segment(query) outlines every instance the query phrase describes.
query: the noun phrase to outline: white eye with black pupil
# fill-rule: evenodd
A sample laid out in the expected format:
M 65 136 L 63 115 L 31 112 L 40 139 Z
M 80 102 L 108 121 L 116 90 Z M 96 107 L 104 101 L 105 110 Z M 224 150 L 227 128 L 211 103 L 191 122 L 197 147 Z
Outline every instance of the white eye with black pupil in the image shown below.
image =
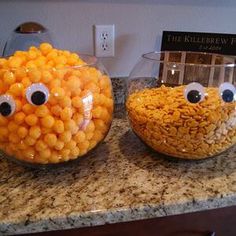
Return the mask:
M 184 94 L 184 96 L 187 101 L 191 103 L 198 103 L 202 101 L 204 99 L 205 95 L 204 87 L 200 84 L 196 82 L 193 82 L 189 84 L 185 87 Z
M 31 105 L 39 106 L 45 104 L 48 100 L 49 96 L 49 92 L 47 87 L 44 84 L 40 83 L 35 83 L 28 87 L 26 91 L 26 97 L 29 103 L 33 104 Z
M 14 100 L 10 95 L 1 95 L 0 98 L 0 113 L 1 115 L 6 117 L 12 115 L 14 112 L 16 108 L 16 106 Z
M 228 82 L 224 82 L 226 83 L 222 83 L 219 88 L 219 93 L 223 101 L 227 103 L 234 102 L 236 99 L 236 89 L 234 85 Z

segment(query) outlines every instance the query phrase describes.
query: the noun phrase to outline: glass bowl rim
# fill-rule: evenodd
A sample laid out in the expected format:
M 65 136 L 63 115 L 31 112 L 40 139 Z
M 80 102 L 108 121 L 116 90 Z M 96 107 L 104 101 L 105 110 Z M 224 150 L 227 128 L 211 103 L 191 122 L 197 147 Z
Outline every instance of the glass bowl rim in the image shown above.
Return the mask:
M 232 67 L 230 68 L 236 67 L 236 63 L 231 63 L 213 64 L 209 64 L 191 63 L 173 62 L 168 62 L 163 59 L 162 60 L 150 57 L 150 55 L 161 55 L 167 53 L 178 53 L 178 54 L 182 53 L 186 52 L 184 53 L 198 54 L 216 56 L 224 58 L 231 58 L 236 60 L 236 56 L 230 55 L 221 54 L 205 52 L 184 51 L 176 51 L 165 50 L 161 51 L 153 51 L 146 53 L 142 54 L 141 58 L 148 60 L 153 61 L 157 63 L 169 65 L 187 66 L 204 67 L 210 67 L 208 68 L 215 67 Z

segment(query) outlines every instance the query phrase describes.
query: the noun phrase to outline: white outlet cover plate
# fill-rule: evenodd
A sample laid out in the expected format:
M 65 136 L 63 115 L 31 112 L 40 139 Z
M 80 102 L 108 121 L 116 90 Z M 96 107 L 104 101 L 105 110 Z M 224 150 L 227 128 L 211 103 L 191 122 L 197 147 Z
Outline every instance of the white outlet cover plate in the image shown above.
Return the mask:
M 115 54 L 115 39 L 115 26 L 113 25 L 94 25 L 94 48 L 95 56 L 100 57 L 113 57 Z

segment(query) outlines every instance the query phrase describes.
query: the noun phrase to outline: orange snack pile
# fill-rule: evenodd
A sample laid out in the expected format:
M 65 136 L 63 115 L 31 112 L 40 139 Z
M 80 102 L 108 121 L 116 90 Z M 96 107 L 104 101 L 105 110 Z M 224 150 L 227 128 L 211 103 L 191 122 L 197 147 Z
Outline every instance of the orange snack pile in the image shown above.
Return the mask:
M 68 51 L 55 49 L 49 43 L 42 43 L 39 48 L 34 47 L 30 47 L 28 51 L 18 51 L 12 56 L 7 59 L 0 59 L 0 96 L 8 95 L 13 99 L 15 106 L 14 112 L 8 116 L 0 114 L 0 149 L 8 155 L 20 160 L 27 162 L 44 164 L 64 162 L 84 155 L 90 150 L 94 148 L 99 142 L 103 140 L 107 133 L 111 124 L 113 108 L 112 89 L 109 77 L 93 65 L 86 64 L 76 53 L 72 53 Z M 48 100 L 43 104 L 39 105 L 31 104 L 26 96 L 28 90 L 35 84 L 42 84 L 47 88 L 49 93 Z
M 179 86 L 173 88 L 163 86 L 159 88 L 145 89 L 130 95 L 127 100 L 126 105 L 131 126 L 135 133 L 147 144 L 155 150 L 161 153 L 179 158 L 188 159 L 201 159 L 213 156 L 224 151 L 236 143 L 236 116 L 235 103 L 225 104 L 219 96 L 218 88 L 210 87 L 206 88 L 207 97 L 201 102 L 197 104 L 191 104 L 184 98 L 183 93 L 185 86 Z

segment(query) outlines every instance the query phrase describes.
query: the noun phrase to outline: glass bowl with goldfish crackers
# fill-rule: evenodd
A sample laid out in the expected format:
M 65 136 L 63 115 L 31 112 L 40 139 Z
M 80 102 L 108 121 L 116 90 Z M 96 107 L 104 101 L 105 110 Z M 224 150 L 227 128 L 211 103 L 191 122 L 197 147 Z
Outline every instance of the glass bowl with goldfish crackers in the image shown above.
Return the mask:
M 127 82 L 126 103 L 126 108 L 129 121 L 133 131 L 141 140 L 154 150 L 158 152 L 174 158 L 198 160 L 214 156 L 223 152 L 236 144 L 236 70 L 235 57 L 207 53 L 191 52 L 178 52 L 164 51 L 162 52 L 152 52 L 143 55 L 131 72 Z
M 61 163 L 76 159 L 86 154 L 93 149 L 104 139 L 108 132 L 111 124 L 113 111 L 113 101 L 111 81 L 104 67 L 95 57 L 87 55 L 81 55 L 65 50 L 61 50 L 54 48 L 48 43 L 42 43 L 38 48 L 34 47 L 30 47 L 28 51 L 17 51 L 9 58 L 0 58 L 0 149 L 5 156 L 16 161 L 34 166 L 46 166 L 57 163 Z

